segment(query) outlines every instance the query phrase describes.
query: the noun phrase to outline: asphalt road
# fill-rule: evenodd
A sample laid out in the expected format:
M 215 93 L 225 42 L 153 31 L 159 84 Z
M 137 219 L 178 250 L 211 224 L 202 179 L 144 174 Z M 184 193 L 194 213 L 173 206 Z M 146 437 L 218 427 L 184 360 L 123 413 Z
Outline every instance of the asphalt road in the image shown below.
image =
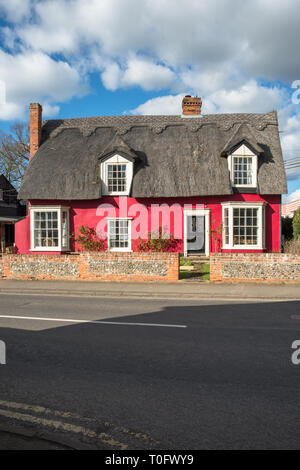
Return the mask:
M 50 439 L 60 444 L 76 448 L 129 449 L 300 449 L 300 365 L 293 365 L 291 361 L 293 340 L 300 340 L 300 302 L 257 303 L 165 300 L 114 299 L 6 295 L 0 294 L 0 339 L 6 342 L 6 365 L 0 365 L 0 448 L 5 448 L 3 431 L 16 429 L 20 432 L 38 438 Z

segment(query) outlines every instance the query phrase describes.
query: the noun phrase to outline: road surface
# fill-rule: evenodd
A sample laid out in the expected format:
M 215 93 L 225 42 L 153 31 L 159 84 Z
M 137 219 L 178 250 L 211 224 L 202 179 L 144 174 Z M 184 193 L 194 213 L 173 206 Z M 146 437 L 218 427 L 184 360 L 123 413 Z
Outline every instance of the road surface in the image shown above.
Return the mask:
M 294 365 L 291 360 L 293 340 L 300 340 L 300 302 L 234 302 L 208 301 L 90 298 L 0 294 L 0 339 L 6 343 L 6 365 L 0 365 L 0 446 L 6 430 L 13 430 L 42 439 L 51 439 L 59 445 L 77 448 L 115 449 L 299 449 L 300 445 L 300 365 Z

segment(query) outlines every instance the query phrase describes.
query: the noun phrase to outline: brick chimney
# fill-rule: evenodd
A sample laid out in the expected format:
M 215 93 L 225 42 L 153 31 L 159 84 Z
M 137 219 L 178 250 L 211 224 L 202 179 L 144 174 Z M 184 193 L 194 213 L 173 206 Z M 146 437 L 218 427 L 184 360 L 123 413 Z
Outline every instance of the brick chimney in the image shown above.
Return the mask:
M 189 95 L 187 95 L 183 98 L 182 103 L 182 114 L 186 116 L 196 116 L 201 114 L 201 110 L 202 102 L 201 98 L 197 97 L 192 97 Z
M 41 139 L 42 114 L 42 106 L 38 103 L 31 103 L 30 106 L 30 121 L 29 125 L 30 139 L 30 160 L 39 147 Z

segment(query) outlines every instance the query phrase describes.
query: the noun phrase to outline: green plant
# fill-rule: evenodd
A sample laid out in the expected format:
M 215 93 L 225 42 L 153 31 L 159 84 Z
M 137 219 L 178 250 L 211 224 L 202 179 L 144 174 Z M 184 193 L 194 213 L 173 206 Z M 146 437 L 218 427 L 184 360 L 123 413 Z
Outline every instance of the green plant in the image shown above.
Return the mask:
M 190 266 L 192 265 L 192 261 L 188 259 L 184 259 L 181 255 L 180 260 L 180 266 Z
M 293 220 L 292 225 L 293 223 L 293 236 L 294 240 L 298 240 L 298 239 L 300 236 L 300 209 L 298 209 L 295 214 Z
M 300 236 L 297 240 L 295 239 L 286 241 L 284 244 L 283 251 L 286 253 L 296 254 L 300 254 Z
M 140 237 L 135 242 L 137 250 L 143 252 L 166 252 L 175 251 L 177 245 L 177 241 L 172 234 L 166 233 L 168 232 L 163 232 L 163 228 L 159 228 L 157 231 L 147 232 L 147 238 L 143 239 Z
M 208 263 L 203 263 L 199 268 L 199 269 L 192 271 L 185 271 L 181 270 L 180 273 L 180 279 L 187 279 L 192 278 L 204 281 L 209 281 L 210 277 L 210 264 Z M 193 264 L 191 261 L 191 265 Z
M 95 228 L 91 228 L 87 226 L 80 226 L 79 230 L 77 231 L 81 234 L 74 238 L 76 243 L 82 246 L 80 251 L 104 251 L 106 247 L 106 245 L 105 240 L 101 240 L 98 236 L 96 232 Z
M 291 240 L 293 237 L 293 219 L 291 218 L 283 218 L 283 217 L 281 218 L 282 224 L 282 235 L 283 235 L 285 240 Z
M 210 264 L 208 263 L 206 263 L 201 266 L 201 271 L 200 269 L 201 275 L 203 280 L 209 280 L 210 278 Z
M 210 236 L 211 236 L 214 247 L 214 251 L 217 252 L 221 250 L 221 243 L 219 235 L 222 234 L 223 230 L 223 222 L 221 222 L 216 228 L 215 225 L 215 218 L 212 222 L 213 227 L 215 227 L 210 230 Z

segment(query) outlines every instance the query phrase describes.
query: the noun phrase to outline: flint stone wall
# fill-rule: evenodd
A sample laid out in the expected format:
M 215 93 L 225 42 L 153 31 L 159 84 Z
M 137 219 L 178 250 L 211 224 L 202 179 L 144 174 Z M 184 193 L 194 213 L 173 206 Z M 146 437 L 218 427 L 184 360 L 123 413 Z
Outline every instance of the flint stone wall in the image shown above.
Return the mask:
M 68 279 L 133 281 L 166 281 L 170 282 L 177 281 L 179 277 L 179 253 L 139 253 L 135 252 L 123 253 L 100 252 L 98 253 L 89 253 L 45 255 L 38 254 L 22 255 L 3 255 L 2 260 L 0 257 L 0 268 L 6 278 L 35 279 Z
M 211 281 L 251 281 L 274 282 L 282 281 L 285 282 L 300 282 L 300 255 L 280 253 L 222 253 L 211 255 L 210 263 L 211 261 L 210 277 Z

